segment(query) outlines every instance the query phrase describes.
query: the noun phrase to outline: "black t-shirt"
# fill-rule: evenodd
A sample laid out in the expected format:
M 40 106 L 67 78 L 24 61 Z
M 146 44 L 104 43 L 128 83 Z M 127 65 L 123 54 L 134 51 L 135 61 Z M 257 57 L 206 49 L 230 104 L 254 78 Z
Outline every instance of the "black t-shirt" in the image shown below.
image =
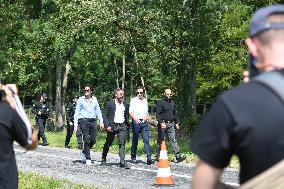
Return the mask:
M 223 168 L 227 166 L 233 154 L 238 156 L 240 160 L 240 183 L 245 182 L 270 167 L 284 158 L 284 105 L 278 97 L 266 87 L 261 84 L 254 82 L 249 82 L 226 92 L 222 95 L 213 106 L 211 110 L 203 121 L 195 137 L 191 146 L 192 150 L 204 161 L 212 166 L 219 168 Z
M 18 187 L 18 173 L 16 164 L 15 155 L 13 149 L 13 141 L 17 141 L 21 146 L 26 146 L 28 143 L 28 131 L 26 126 L 16 111 L 11 108 L 6 102 L 0 101 L 0 188 L 7 189 L 13 189 Z

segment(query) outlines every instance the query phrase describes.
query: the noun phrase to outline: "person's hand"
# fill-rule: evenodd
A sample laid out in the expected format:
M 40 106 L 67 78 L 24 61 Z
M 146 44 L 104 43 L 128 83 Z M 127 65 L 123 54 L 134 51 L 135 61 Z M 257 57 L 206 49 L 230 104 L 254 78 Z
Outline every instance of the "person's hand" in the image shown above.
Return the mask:
M 149 117 L 147 116 L 146 115 L 143 119 L 143 122 L 147 122 Z
M 245 83 L 249 82 L 249 71 L 245 70 L 243 73 L 243 82 Z
M 10 106 L 14 109 L 13 96 L 12 91 L 5 85 L 0 85 L 1 89 L 4 91 L 5 95 L 5 99 Z
M 77 124 L 74 124 L 74 131 L 77 132 L 78 126 Z
M 176 129 L 178 129 L 179 131 L 180 127 L 179 124 L 176 124 Z
M 73 123 L 74 122 L 69 122 L 69 126 L 70 124 L 72 127 Z
M 39 110 L 38 115 L 41 115 L 41 111 L 40 112 Z
M 102 124 L 100 124 L 100 130 L 103 130 L 104 129 L 104 125 Z
M 135 120 L 136 124 L 140 124 L 142 122 L 138 119 Z
M 161 123 L 161 127 L 162 129 L 166 129 L 166 124 L 165 123 Z
M 111 127 L 107 127 L 107 132 L 111 132 L 111 130 L 112 132 Z
M 18 95 L 18 90 L 16 86 L 16 84 L 6 84 L 7 87 L 11 90 L 12 90 L 15 95 Z

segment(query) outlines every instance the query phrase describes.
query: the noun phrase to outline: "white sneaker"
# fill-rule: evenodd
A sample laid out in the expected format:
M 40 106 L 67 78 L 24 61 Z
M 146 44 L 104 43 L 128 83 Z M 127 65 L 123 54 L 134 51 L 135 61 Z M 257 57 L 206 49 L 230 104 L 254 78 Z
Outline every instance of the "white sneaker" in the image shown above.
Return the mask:
M 91 164 L 92 166 L 92 163 L 90 159 L 86 160 L 86 165 L 90 166 Z
M 81 153 L 82 161 L 85 162 L 86 162 L 86 157 L 84 153 L 82 151 Z

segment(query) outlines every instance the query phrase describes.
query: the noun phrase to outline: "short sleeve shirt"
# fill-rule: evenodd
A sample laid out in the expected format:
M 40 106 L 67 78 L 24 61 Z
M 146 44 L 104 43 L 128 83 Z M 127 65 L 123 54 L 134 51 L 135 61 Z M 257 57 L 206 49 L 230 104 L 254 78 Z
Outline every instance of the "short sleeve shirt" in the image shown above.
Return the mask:
M 270 167 L 284 158 L 284 105 L 278 97 L 266 87 L 261 84 L 254 82 L 242 85 L 226 92 L 219 98 L 203 121 L 194 138 L 191 146 L 192 150 L 204 161 L 212 166 L 222 169 L 229 164 L 232 155 L 237 155 L 240 161 L 241 170 L 240 171 L 240 183 L 247 181 Z
M 9 188 L 13 189 L 18 187 L 18 175 L 16 163 L 15 156 L 13 149 L 13 142 L 16 141 L 22 146 L 28 145 L 28 134 L 27 127 L 19 116 L 17 112 L 10 107 L 6 102 L 0 102 L 0 163 L 0 188 Z

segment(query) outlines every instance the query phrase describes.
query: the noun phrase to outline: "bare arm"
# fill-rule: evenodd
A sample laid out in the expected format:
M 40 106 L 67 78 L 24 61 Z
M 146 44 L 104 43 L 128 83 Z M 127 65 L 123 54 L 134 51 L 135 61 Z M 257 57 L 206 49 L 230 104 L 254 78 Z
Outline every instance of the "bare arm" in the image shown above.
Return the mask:
M 219 184 L 219 178 L 223 170 L 213 167 L 205 162 L 201 160 L 199 160 L 196 168 L 193 174 L 192 188 L 195 189 L 212 189 L 216 188 L 217 184 L 218 182 Z

